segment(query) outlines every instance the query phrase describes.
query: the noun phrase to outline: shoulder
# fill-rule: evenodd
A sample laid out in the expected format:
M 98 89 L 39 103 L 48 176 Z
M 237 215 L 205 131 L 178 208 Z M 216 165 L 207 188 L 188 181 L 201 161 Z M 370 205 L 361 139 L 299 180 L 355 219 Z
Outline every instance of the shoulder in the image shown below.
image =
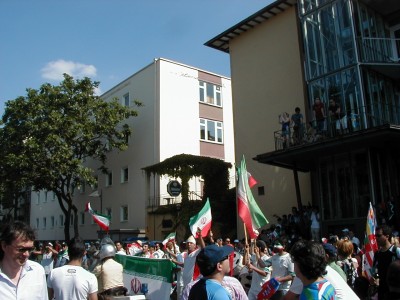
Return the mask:
M 43 273 L 44 275 L 44 269 L 42 265 L 37 262 L 29 260 L 27 260 L 24 266 L 24 267 L 26 270 L 27 271 L 32 271 L 36 272 L 40 274 Z

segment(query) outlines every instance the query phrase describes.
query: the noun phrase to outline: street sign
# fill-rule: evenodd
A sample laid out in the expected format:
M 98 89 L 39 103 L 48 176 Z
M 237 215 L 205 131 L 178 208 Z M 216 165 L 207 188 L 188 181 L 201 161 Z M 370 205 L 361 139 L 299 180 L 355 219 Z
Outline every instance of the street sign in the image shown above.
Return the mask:
M 174 197 L 179 196 L 181 192 L 182 188 L 181 184 L 176 180 L 171 180 L 167 185 L 167 190 L 168 194 Z

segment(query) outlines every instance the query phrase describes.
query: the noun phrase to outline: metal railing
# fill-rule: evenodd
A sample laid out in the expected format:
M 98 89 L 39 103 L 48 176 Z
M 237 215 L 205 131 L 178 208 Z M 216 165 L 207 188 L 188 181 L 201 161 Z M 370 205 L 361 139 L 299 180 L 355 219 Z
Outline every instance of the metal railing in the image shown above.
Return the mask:
M 281 150 L 295 147 L 299 147 L 316 142 L 341 136 L 365 129 L 376 127 L 386 124 L 391 124 L 400 125 L 400 107 L 398 106 L 375 102 L 370 105 L 362 107 L 356 110 L 349 110 L 337 117 L 333 116 L 327 117 L 322 121 L 318 122 L 315 120 L 302 124 L 302 128 L 295 128 L 291 126 L 288 131 L 284 132 L 282 130 L 274 131 L 275 150 Z
M 389 63 L 400 63 L 400 39 L 382 38 L 370 38 L 362 37 L 358 38 L 359 50 L 360 48 L 361 61 L 366 62 Z

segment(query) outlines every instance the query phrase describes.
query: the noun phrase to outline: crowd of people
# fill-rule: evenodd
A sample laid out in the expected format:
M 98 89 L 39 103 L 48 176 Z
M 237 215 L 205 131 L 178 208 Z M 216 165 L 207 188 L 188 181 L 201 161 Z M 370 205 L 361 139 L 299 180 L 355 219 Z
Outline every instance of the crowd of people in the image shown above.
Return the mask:
M 293 210 L 289 217 L 283 218 L 278 217 L 278 223 L 260 234 L 256 240 L 234 240 L 232 245 L 229 237 L 214 240 L 212 230 L 203 239 L 200 228 L 197 233 L 197 238 L 190 236 L 178 246 L 176 240 L 170 240 L 164 245 L 160 243 L 136 242 L 124 245 L 120 242 L 107 239 L 87 245 L 80 238 L 74 238 L 66 243 L 48 242 L 40 249 L 34 248 L 35 238 L 34 231 L 26 224 L 17 221 L 4 225 L 1 231 L 0 266 L 0 299 L 106 299 L 110 296 L 126 295 L 128 291 L 123 282 L 123 266 L 114 259 L 115 255 L 130 255 L 147 258 L 169 259 L 175 266 L 174 273 L 176 277 L 176 299 L 183 300 L 218 299 L 225 300 L 259 299 L 258 295 L 274 282 L 274 288 L 268 299 L 276 300 L 307 299 L 375 299 L 379 300 L 400 299 L 400 248 L 397 241 L 393 240 L 391 228 L 386 225 L 377 227 L 375 235 L 379 249 L 375 254 L 370 277 L 366 277 L 362 259 L 363 249 L 359 239 L 347 228 L 343 229 L 341 236 L 332 235 L 327 238 L 320 238 L 317 233 L 311 234 L 311 238 L 305 238 L 301 235 L 287 235 L 285 231 L 296 232 L 296 217 L 299 213 Z M 250 286 L 245 286 L 241 280 L 242 276 L 251 276 Z M 318 212 L 313 208 L 311 214 Z

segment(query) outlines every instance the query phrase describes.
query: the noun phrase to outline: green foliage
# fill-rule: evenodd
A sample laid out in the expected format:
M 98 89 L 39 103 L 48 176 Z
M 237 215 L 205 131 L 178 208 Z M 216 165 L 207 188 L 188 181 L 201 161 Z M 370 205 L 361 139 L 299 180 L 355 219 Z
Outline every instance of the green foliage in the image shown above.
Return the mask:
M 137 112 L 118 103 L 116 99 L 110 102 L 105 101 L 95 94 L 95 90 L 100 84 L 88 78 L 75 80 L 70 76 L 64 73 L 64 79 L 57 87 L 47 83 L 42 85 L 39 90 L 27 89 L 27 95 L 7 102 L 0 130 L 0 178 L 5 189 L 17 191 L 26 186 L 30 186 L 37 190 L 43 189 L 54 192 L 66 217 L 65 232 L 67 240 L 69 236 L 68 229 L 71 211 L 76 214 L 77 210 L 72 201 L 73 189 L 83 181 L 90 183 L 95 183 L 94 171 L 84 166 L 85 159 L 91 158 L 100 162 L 103 172 L 107 157 L 107 153 L 114 149 L 124 150 L 127 146 L 126 137 L 131 135 L 131 128 L 124 122 L 131 117 L 137 116 Z M 77 219 L 75 214 L 74 232 L 78 235 Z M 136 102 L 137 106 L 141 106 L 140 102 Z

